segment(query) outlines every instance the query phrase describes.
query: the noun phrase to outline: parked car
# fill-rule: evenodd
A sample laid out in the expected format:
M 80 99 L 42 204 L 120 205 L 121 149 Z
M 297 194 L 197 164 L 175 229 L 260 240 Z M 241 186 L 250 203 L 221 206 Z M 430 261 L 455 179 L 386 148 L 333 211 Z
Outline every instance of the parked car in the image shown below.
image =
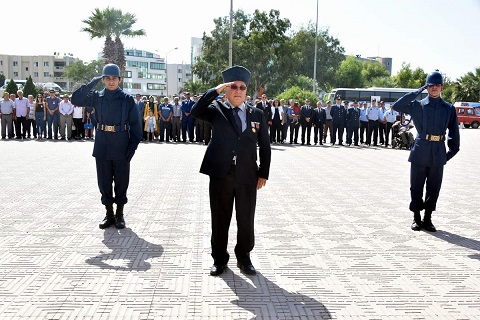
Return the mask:
M 463 123 L 465 128 L 472 128 L 477 129 L 480 125 L 480 102 L 455 102 L 454 107 L 455 107 L 459 123 Z

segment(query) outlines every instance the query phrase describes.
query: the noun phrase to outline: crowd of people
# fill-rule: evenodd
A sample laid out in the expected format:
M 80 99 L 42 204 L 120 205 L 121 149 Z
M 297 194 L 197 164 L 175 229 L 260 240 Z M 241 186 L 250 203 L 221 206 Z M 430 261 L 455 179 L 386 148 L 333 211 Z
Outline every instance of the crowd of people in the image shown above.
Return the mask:
M 334 102 L 328 100 L 325 105 L 320 100 L 313 106 L 308 98 L 303 104 L 293 99 L 268 99 L 265 93 L 253 103 L 249 95 L 244 103 L 262 110 L 269 128 L 270 142 L 274 144 L 290 144 L 313 145 L 322 145 L 328 142 L 332 145 L 342 145 L 391 146 L 393 139 L 394 125 L 398 118 L 398 113 L 387 107 L 384 102 L 373 99 L 370 103 L 342 101 L 342 97 L 337 96 Z M 1 121 L 2 139 L 15 139 L 86 140 L 93 139 L 97 122 L 94 108 L 87 106 L 76 106 L 71 103 L 68 94 L 62 95 L 52 90 L 36 96 L 29 95 L 26 99 L 21 89 L 16 94 L 5 92 L 1 104 Z M 143 142 L 192 142 L 208 144 L 212 136 L 211 125 L 191 115 L 191 109 L 200 97 L 195 94 L 192 98 L 188 91 L 183 94 L 174 96 L 172 102 L 169 97 L 151 96 L 136 94 L 134 98 L 143 130 Z M 218 99 L 227 99 L 221 95 Z

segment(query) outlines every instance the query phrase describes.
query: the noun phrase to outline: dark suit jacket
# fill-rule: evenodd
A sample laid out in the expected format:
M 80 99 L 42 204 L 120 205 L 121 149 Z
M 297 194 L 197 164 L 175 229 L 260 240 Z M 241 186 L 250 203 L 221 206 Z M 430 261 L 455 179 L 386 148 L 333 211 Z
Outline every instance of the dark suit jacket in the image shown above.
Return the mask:
M 311 105 L 309 109 L 307 109 L 306 105 L 305 105 L 301 107 L 300 114 L 300 123 L 303 125 L 309 124 L 306 122 L 306 118 L 310 118 L 310 124 L 312 124 L 313 119 L 315 115 L 314 112 L 314 110 L 312 106 Z
M 322 126 L 326 121 L 326 111 L 322 108 L 316 108 L 315 107 L 314 112 L 313 124 L 317 126 Z
M 262 111 L 256 108 L 246 105 L 246 129 L 241 134 L 236 130 L 236 126 L 233 118 L 233 112 L 228 103 L 224 103 L 214 100 L 218 95 L 215 89 L 209 89 L 197 102 L 193 107 L 191 111 L 194 117 L 212 124 L 213 134 L 201 165 L 200 172 L 213 177 L 222 177 L 226 175 L 232 164 L 232 159 L 236 154 L 236 178 L 238 182 L 248 184 L 256 184 L 259 176 L 268 180 L 271 157 L 270 141 L 266 121 Z M 259 166 L 257 163 L 257 141 L 259 148 Z

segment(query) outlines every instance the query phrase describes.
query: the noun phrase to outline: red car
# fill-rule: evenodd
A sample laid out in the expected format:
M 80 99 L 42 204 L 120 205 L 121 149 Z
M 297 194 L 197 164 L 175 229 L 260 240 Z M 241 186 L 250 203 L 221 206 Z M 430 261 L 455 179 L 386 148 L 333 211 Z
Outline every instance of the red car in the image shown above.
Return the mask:
M 477 129 L 480 125 L 480 102 L 456 102 L 454 105 L 457 115 L 459 123 L 463 123 L 465 128 L 469 128 L 471 127 Z

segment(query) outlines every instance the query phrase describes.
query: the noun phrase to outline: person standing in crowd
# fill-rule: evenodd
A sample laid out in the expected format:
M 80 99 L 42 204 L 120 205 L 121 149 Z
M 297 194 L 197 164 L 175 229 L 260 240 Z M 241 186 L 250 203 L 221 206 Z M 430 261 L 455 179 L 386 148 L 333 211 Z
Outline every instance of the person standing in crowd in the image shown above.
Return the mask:
M 311 145 L 310 140 L 311 136 L 312 120 L 314 116 L 314 112 L 311 106 L 310 105 L 310 101 L 311 100 L 307 99 L 305 101 L 305 105 L 301 107 L 300 114 L 300 119 L 302 130 L 301 144 L 304 145 L 305 143 L 305 134 L 306 136 L 306 141 L 307 145 Z
M 385 113 L 384 118 L 385 123 L 386 121 L 385 140 L 385 147 L 387 147 L 389 146 L 390 138 L 390 132 L 391 134 L 393 124 L 396 122 L 397 114 L 397 113 L 391 106 L 390 109 Z
M 416 126 L 417 136 L 410 152 L 409 160 L 411 164 L 410 173 L 410 186 L 411 200 L 409 208 L 413 213 L 414 218 L 411 229 L 417 231 L 422 229 L 434 233 L 436 229 L 432 222 L 432 214 L 435 210 L 443 178 L 443 169 L 445 164 L 458 153 L 460 146 L 460 135 L 457 115 L 455 109 L 452 105 L 441 98 L 441 93 L 443 89 L 443 78 L 440 72 L 436 71 L 428 74 L 426 78 L 426 84 L 417 90 L 406 94 L 395 102 L 393 106 L 394 111 L 410 114 Z M 414 100 L 421 93 L 427 88 L 428 96 L 421 100 Z M 423 221 L 421 219 L 421 210 L 425 210 Z M 424 186 L 426 190 L 425 195 L 425 200 L 423 200 Z M 447 140 L 448 151 L 445 149 Z M 445 135 L 448 129 L 448 136 Z
M 273 143 L 282 143 L 281 136 L 282 125 L 284 118 L 283 109 L 280 105 L 280 101 L 279 100 L 275 98 L 273 101 L 273 105 L 270 109 L 268 122 L 270 126 L 270 142 Z
M 13 130 L 12 121 L 13 123 L 14 102 L 9 98 L 9 93 L 5 91 L 3 94 L 3 100 L 0 101 L 0 106 L 1 116 L 0 114 L 1 122 L 1 136 L 3 140 L 7 138 L 12 139 L 14 135 Z M 8 132 L 8 137 L 7 135 Z
M 27 100 L 28 100 L 29 110 L 28 118 L 26 121 L 26 134 L 28 139 L 30 139 L 32 135 L 36 140 L 37 136 L 36 122 L 35 115 L 34 102 L 33 95 L 28 95 Z
M 339 95 L 336 98 L 336 103 L 331 107 L 332 125 L 333 128 L 332 133 L 332 140 L 331 144 L 332 146 L 336 144 L 337 134 L 338 136 L 338 144 L 343 146 L 343 137 L 346 119 L 346 110 L 341 103 L 342 99 Z M 348 105 L 348 101 L 347 102 Z
M 380 145 L 385 145 L 386 125 L 386 120 L 384 120 L 385 113 L 387 112 L 384 101 L 380 101 L 379 106 L 378 126 L 379 134 Z
M 373 134 L 373 144 L 374 146 L 378 146 L 378 118 L 380 113 L 377 104 L 375 97 L 371 102 L 371 106 L 367 109 L 367 114 L 366 116 L 368 120 L 367 144 L 369 146 L 370 146 L 372 142 L 372 132 Z
M 147 133 L 147 137 L 148 141 L 153 141 L 154 139 L 154 132 L 156 128 L 156 119 L 155 119 L 153 111 L 152 112 L 150 109 L 149 114 L 144 120 L 145 120 L 145 124 L 144 131 L 148 132 Z
M 141 94 L 137 93 L 135 96 L 135 102 L 139 115 L 139 119 L 141 119 L 141 123 L 143 129 L 145 125 L 144 119 L 145 105 L 144 99 L 143 101 Z M 144 134 L 143 139 L 144 140 L 146 140 L 146 134 Z
M 84 114 L 85 118 L 84 119 L 85 139 L 93 139 L 94 130 L 94 126 L 95 128 L 97 124 L 96 118 L 95 111 L 94 107 L 86 106 L 84 110 Z
M 350 106 L 347 110 L 346 118 L 347 126 L 347 137 L 346 142 L 349 147 L 352 143 L 352 135 L 353 137 L 353 141 L 355 146 L 359 146 L 359 141 L 360 111 L 358 107 L 358 103 L 355 99 L 352 106 Z
M 48 139 L 52 140 L 52 124 L 53 126 L 53 137 L 56 141 L 58 138 L 58 132 L 59 122 L 58 113 L 59 105 L 61 101 L 59 98 L 55 96 L 55 90 L 49 90 L 49 97 L 46 98 L 47 114 L 47 123 L 48 135 Z
M 14 108 L 14 120 L 16 120 L 16 129 L 15 127 L 16 135 L 16 139 L 26 139 L 26 124 L 30 110 L 29 109 L 29 104 L 28 100 L 23 95 L 22 89 L 17 91 L 18 98 L 15 99 Z
M 73 122 L 75 126 L 75 130 L 72 130 L 72 134 L 73 136 L 76 140 L 80 139 L 84 139 L 85 135 L 83 120 L 84 116 L 84 107 L 78 106 L 73 106 Z
M 172 126 L 171 121 L 173 113 L 173 109 L 169 102 L 169 98 L 164 96 L 163 103 L 159 105 L 160 127 L 160 131 L 159 135 L 160 137 L 159 141 L 162 142 L 166 140 L 166 142 L 169 142 L 170 140 Z
M 294 99 L 290 99 L 289 102 L 289 106 L 287 112 L 287 118 L 289 123 L 290 133 L 290 144 L 294 143 L 298 144 L 299 123 L 299 119 L 298 119 L 300 111 L 299 107 L 296 103 Z
M 282 133 L 281 138 L 282 143 L 285 143 L 286 139 L 287 141 L 287 137 L 288 127 L 289 127 L 287 114 L 288 106 L 285 102 L 285 99 L 280 99 L 280 107 L 282 108 L 283 112 L 283 117 L 281 133 Z
M 60 120 L 60 132 L 61 140 L 71 140 L 72 138 L 72 120 L 73 106 L 71 102 L 69 101 L 69 97 L 66 93 L 63 97 L 63 101 L 61 101 L 59 106 Z
M 363 102 L 362 107 L 360 110 L 360 143 L 363 144 L 365 143 L 366 145 L 366 135 L 368 131 L 368 127 L 367 110 L 367 103 L 365 102 Z
M 323 145 L 323 139 L 324 125 L 326 121 L 326 113 L 324 109 L 321 101 L 317 101 L 317 107 L 314 111 L 313 125 L 314 131 L 314 143 L 316 145 L 318 141 L 319 145 Z
M 186 136 L 187 130 L 188 128 L 188 132 L 189 142 L 194 142 L 194 119 L 192 115 L 191 117 L 191 110 L 195 102 L 191 99 L 189 91 L 185 93 L 185 98 L 182 102 L 181 106 L 182 112 L 182 136 L 183 142 L 186 142 Z
M 323 138 L 323 143 L 326 143 L 327 131 L 330 135 L 330 142 L 331 144 L 333 140 L 332 136 L 333 128 L 331 110 L 331 102 L 329 99 L 326 104 L 325 112 L 326 116 L 324 127 Z
M 98 122 L 93 154 L 96 160 L 97 178 L 102 203 L 106 209 L 106 215 L 99 227 L 104 229 L 114 225 L 119 229 L 125 229 L 124 206 L 127 202 L 127 192 L 130 175 L 130 162 L 142 138 L 142 132 L 141 123 L 133 97 L 123 91 L 119 86 L 121 81 L 120 68 L 114 64 L 108 64 L 104 66 L 102 75 L 94 78 L 86 85 L 82 86 L 73 93 L 72 102 L 76 105 L 87 105 L 95 108 Z M 99 92 L 93 89 L 100 80 L 104 82 L 105 88 Z M 117 206 L 115 214 L 113 208 L 114 202 Z M 112 183 L 116 184 L 113 190 Z
M 150 113 L 148 112 L 152 111 L 156 123 L 156 119 L 158 119 L 158 115 L 157 104 L 155 103 L 153 95 L 152 94 L 149 98 L 148 102 L 145 104 L 144 113 L 143 119 L 145 120 L 144 125 L 144 131 L 143 135 L 144 139 L 150 141 L 154 140 L 155 134 L 152 135 L 148 134 L 148 126 L 146 121 L 147 117 L 149 117 Z
M 178 96 L 174 96 L 173 100 L 174 100 L 173 104 L 171 106 L 173 111 L 172 120 L 172 138 L 174 142 L 180 142 L 181 136 L 181 119 L 182 115 L 181 106 L 179 102 L 179 98 Z
M 204 134 L 205 136 L 204 129 L 205 126 L 204 121 L 203 121 L 199 119 L 194 119 L 195 135 L 195 142 L 198 142 L 203 143 L 204 141 Z M 195 104 L 197 102 L 199 98 L 198 95 L 194 94 L 193 99 Z
M 10 99 L 13 103 L 14 109 L 12 115 L 12 121 L 11 130 L 13 134 L 13 138 L 16 134 L 16 125 L 15 108 L 15 101 L 17 97 L 15 93 L 11 93 L 9 97 L 10 97 Z
M 267 98 L 267 96 L 266 94 L 262 94 L 261 96 L 261 100 L 256 104 L 256 107 L 263 111 L 268 110 L 271 108 L 271 105 Z
M 43 94 L 37 94 L 36 98 L 34 102 L 34 107 L 36 123 L 37 137 L 38 140 L 42 140 L 42 137 L 44 137 L 44 132 L 46 117 L 46 105 Z
M 230 257 L 227 250 L 228 242 L 228 234 L 234 202 L 235 206 L 237 225 L 237 243 L 234 250 L 237 260 L 237 265 L 243 273 L 254 275 L 256 271 L 250 258 L 250 253 L 253 249 L 255 241 L 254 232 L 254 220 L 257 191 L 265 186 L 269 174 L 271 151 L 266 121 L 262 111 L 257 108 L 252 108 L 244 103 L 248 84 L 250 77 L 250 71 L 241 66 L 235 66 L 221 72 L 224 82 L 209 90 L 202 96 L 192 109 L 192 115 L 212 124 L 213 130 L 213 136 L 207 148 L 201 167 L 200 172 L 210 176 L 209 192 L 212 223 L 212 234 L 211 238 L 212 252 L 214 263 L 210 271 L 211 276 L 218 276 L 224 272 Z M 215 101 L 216 97 L 225 89 L 227 102 Z M 257 143 L 259 150 L 259 167 L 257 163 Z

